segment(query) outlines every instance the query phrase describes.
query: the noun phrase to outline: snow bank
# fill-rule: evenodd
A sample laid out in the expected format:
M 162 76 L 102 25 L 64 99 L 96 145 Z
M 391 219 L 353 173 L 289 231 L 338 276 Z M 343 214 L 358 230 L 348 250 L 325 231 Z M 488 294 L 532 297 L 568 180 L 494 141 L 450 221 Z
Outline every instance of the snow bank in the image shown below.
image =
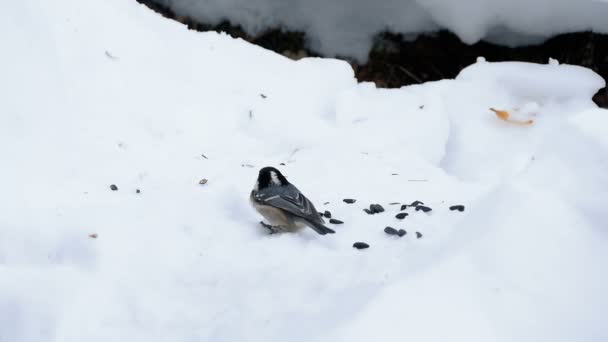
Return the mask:
M 515 62 L 489 63 L 479 62 L 463 69 L 456 79 L 461 88 L 444 90 L 446 109 L 450 115 L 452 125 L 448 152 L 441 165 L 450 173 L 469 180 L 499 181 L 507 179 L 518 173 L 533 160 L 541 143 L 545 141 L 553 142 L 556 138 L 550 137 L 552 131 L 558 130 L 564 117 L 586 108 L 594 107 L 590 98 L 606 83 L 601 77 L 590 70 L 581 67 L 569 65 L 545 65 Z M 522 122 L 532 120 L 534 124 L 522 126 L 498 120 L 492 109 L 504 110 L 510 113 L 512 119 Z
M 365 60 L 375 34 L 385 30 L 407 34 L 433 31 L 443 27 L 457 34 L 465 43 L 474 43 L 484 38 L 494 41 L 513 45 L 534 43 L 556 34 L 590 30 L 608 34 L 608 4 L 600 1 L 554 0 L 514 1 L 493 0 L 487 1 L 470 0 L 458 1 L 436 0 L 386 0 L 374 2 L 363 0 L 342 0 L 329 2 L 320 0 L 305 1 L 233 0 L 156 0 L 161 4 L 169 6 L 179 15 L 188 15 L 206 23 L 216 24 L 225 19 L 240 25 L 247 31 L 256 34 L 268 28 L 285 27 L 289 29 L 307 32 L 311 40 L 311 47 L 328 56 L 343 55 Z
M 469 68 L 457 79 L 389 90 L 356 83 L 347 62 L 310 58 L 296 62 L 223 34 L 193 32 L 130 1 L 26 0 L 12 3 L 0 14 L 0 36 L 8 53 L 0 54 L 0 64 L 7 66 L 0 85 L 4 97 L 0 104 L 0 143 L 2 191 L 0 203 L 0 341 L 325 341 L 364 340 L 377 335 L 386 341 L 416 340 L 517 341 L 566 341 L 577 335 L 590 342 L 608 339 L 602 320 L 606 306 L 606 215 L 601 205 L 607 201 L 605 115 L 588 98 L 598 78 L 584 69 L 522 64 L 491 64 Z M 320 208 L 346 223 L 332 226 L 337 234 L 323 237 L 308 229 L 300 233 L 269 236 L 258 224 L 260 218 L 246 201 L 260 166 L 278 166 Z M 509 109 L 515 117 L 534 117 L 534 125 L 520 126 L 499 120 L 488 108 Z M 395 219 L 400 204 L 420 200 L 433 209 L 429 214 L 407 208 L 408 218 Z M 382 231 L 387 225 L 408 230 L 403 238 L 388 236 Z M 368 216 L 363 209 L 380 202 L 387 212 Z M 351 248 L 354 241 L 366 241 L 372 247 L 362 252 Z M 465 212 L 449 211 L 451 204 L 465 204 Z M 342 202 L 346 197 L 358 199 L 353 205 Z
M 571 65 L 557 65 L 551 64 L 541 65 L 533 63 L 512 62 L 490 63 L 480 62 L 465 68 L 458 74 L 457 80 L 480 82 L 487 82 L 489 86 L 506 89 L 515 97 L 525 100 L 541 102 L 560 101 L 564 102 L 571 99 L 590 99 L 597 91 L 605 86 L 605 80 L 593 71 L 579 66 Z

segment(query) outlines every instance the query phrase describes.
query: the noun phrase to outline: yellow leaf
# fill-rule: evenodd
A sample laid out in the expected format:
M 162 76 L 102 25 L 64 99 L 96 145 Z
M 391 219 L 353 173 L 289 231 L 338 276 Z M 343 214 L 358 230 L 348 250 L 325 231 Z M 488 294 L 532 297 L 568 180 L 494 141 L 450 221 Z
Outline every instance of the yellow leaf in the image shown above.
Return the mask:
M 495 108 L 490 108 L 490 110 L 494 112 L 498 118 L 502 120 L 507 121 L 509 117 L 509 113 L 507 111 L 494 109 Z
M 519 125 L 531 125 L 534 121 L 530 119 L 525 121 L 519 120 L 513 120 L 509 119 L 510 114 L 507 111 L 494 109 L 495 108 L 490 108 L 490 110 L 494 112 L 498 118 L 506 122 Z

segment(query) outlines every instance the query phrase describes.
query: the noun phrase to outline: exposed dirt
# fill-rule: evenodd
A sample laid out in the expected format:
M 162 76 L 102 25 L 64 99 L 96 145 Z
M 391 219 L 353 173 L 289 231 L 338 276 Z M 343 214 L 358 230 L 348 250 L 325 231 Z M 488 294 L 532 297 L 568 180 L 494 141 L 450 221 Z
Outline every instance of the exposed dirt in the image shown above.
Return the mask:
M 401 35 L 387 32 L 377 35 L 367 63 L 361 65 L 347 58 L 342 58 L 350 62 L 359 81 L 373 81 L 380 87 L 392 88 L 429 81 L 455 77 L 461 69 L 473 63 L 479 55 L 490 61 L 523 61 L 546 63 L 550 57 L 556 59 L 561 63 L 580 65 L 592 69 L 608 81 L 608 35 L 585 32 L 572 33 L 559 35 L 541 44 L 513 48 L 482 42 L 471 45 L 465 44 L 455 35 L 447 31 L 441 31 L 436 33 L 420 35 L 415 40 L 407 41 Z M 307 48 L 305 34 L 301 32 L 286 31 L 279 28 L 269 30 L 256 36 L 249 35 L 239 26 L 225 21 L 216 26 L 200 23 L 189 17 L 176 15 L 170 8 L 158 4 L 151 0 L 136 0 L 166 17 L 179 21 L 196 31 L 222 31 L 279 53 L 294 59 L 321 55 Z M 608 88 L 603 88 L 592 99 L 600 106 L 608 109 Z

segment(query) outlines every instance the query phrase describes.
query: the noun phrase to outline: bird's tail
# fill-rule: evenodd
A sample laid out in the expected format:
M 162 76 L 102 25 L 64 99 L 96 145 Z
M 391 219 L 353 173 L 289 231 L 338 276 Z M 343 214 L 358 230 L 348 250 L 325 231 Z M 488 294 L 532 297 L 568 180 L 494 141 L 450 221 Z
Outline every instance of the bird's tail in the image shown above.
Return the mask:
M 336 232 L 320 223 L 316 222 L 309 221 L 307 220 L 308 225 L 318 233 L 322 235 L 330 234 L 334 234 Z

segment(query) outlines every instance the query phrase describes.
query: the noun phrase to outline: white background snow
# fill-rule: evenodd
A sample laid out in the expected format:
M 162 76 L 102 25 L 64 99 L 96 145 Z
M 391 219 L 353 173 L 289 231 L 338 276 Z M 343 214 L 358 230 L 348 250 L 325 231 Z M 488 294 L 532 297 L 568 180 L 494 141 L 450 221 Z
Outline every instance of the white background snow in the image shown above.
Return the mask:
M 419 33 L 447 29 L 454 33 L 466 43 L 471 44 L 483 39 L 501 44 L 516 45 L 538 43 L 551 36 L 563 33 L 591 30 L 608 34 L 608 3 L 604 0 L 379 0 L 375 1 L 363 0 L 198 0 L 154 0 L 158 3 L 169 6 L 179 15 L 194 17 L 204 23 L 216 24 L 226 19 L 241 26 L 249 33 L 256 34 L 266 29 L 279 27 L 306 32 L 310 47 L 326 56 L 349 56 L 365 62 L 374 35 L 382 31 L 406 34 L 408 37 Z
M 467 68 L 455 79 L 390 90 L 357 83 L 347 62 L 325 59 L 291 60 L 223 34 L 193 32 L 130 0 L 25 0 L 6 3 L 0 15 L 2 77 L 0 81 L 0 180 L 0 342 L 165 341 L 607 341 L 608 270 L 608 112 L 597 108 L 590 98 L 605 82 L 590 70 L 574 66 L 481 62 Z M 332 226 L 338 233 L 321 237 L 309 229 L 296 234 L 267 235 L 247 200 L 260 166 L 277 165 L 321 210 L 329 210 L 346 224 Z M 434 210 L 428 214 L 414 211 L 402 222 L 393 217 L 399 209 L 387 203 L 423 201 Z M 489 107 L 510 111 L 515 119 L 534 119 L 533 125 L 521 126 L 498 120 Z M 409 231 L 403 239 L 387 236 L 382 230 L 388 225 Z M 361 211 L 371 203 L 381 203 L 387 212 L 371 216 Z M 356 240 L 372 245 L 365 251 L 351 248 Z M 453 204 L 467 205 L 464 213 L 447 210 Z M 343 203 L 342 198 L 357 198 L 355 205 Z

